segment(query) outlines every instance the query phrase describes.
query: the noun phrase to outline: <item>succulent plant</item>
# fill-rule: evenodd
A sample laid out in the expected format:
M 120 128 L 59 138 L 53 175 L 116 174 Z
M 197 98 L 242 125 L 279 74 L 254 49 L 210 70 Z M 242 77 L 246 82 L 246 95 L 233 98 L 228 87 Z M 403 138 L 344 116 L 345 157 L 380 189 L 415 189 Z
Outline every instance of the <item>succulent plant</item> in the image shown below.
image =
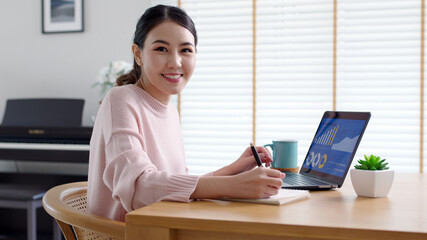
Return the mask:
M 388 166 L 387 168 L 388 162 L 384 162 L 387 160 L 385 159 L 381 159 L 381 157 L 372 155 L 369 156 L 365 155 L 364 154 L 365 160 L 359 159 L 358 161 L 359 165 L 355 165 L 356 170 L 357 169 L 364 170 L 385 170 L 390 168 Z

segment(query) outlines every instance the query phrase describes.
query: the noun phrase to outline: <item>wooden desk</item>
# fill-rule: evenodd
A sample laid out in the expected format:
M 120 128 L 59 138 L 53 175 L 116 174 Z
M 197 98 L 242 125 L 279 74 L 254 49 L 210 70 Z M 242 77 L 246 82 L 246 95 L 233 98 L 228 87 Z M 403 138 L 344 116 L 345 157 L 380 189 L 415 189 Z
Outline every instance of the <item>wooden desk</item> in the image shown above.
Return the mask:
M 421 174 L 396 174 L 392 188 L 387 198 L 371 198 L 357 197 L 352 187 L 349 175 L 342 189 L 335 190 L 312 192 L 310 199 L 280 206 L 273 206 L 257 204 L 230 202 L 197 201 L 189 203 L 167 202 L 161 202 L 133 211 L 126 216 L 126 239 L 154 239 L 158 240 L 173 239 L 184 239 L 223 240 L 230 239 L 245 240 L 278 239 L 427 239 L 427 177 Z

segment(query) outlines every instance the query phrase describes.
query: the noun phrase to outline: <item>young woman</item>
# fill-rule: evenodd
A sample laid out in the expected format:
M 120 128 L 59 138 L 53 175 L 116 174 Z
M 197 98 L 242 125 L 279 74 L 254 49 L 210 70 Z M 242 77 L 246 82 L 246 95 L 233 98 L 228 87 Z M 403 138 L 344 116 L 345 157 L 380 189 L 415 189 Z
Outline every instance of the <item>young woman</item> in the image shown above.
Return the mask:
M 131 72 L 117 79 L 117 85 L 104 98 L 98 112 L 90 145 L 90 156 L 88 180 L 88 210 L 92 213 L 112 219 L 124 221 L 126 212 L 163 200 L 188 202 L 192 199 L 225 197 L 242 198 L 263 198 L 277 194 L 282 184 L 283 173 L 269 168 L 255 168 L 256 163 L 249 147 L 243 153 L 236 161 L 214 172 L 201 176 L 188 175 L 185 162 L 183 141 L 177 110 L 169 103 L 171 96 L 181 92 L 191 77 L 195 68 L 197 37 L 194 23 L 186 13 L 177 7 L 158 5 L 147 10 L 141 17 L 137 24 L 132 47 L 134 58 L 134 67 Z M 270 153 L 262 147 L 256 147 L 262 160 L 268 167 L 272 161 Z

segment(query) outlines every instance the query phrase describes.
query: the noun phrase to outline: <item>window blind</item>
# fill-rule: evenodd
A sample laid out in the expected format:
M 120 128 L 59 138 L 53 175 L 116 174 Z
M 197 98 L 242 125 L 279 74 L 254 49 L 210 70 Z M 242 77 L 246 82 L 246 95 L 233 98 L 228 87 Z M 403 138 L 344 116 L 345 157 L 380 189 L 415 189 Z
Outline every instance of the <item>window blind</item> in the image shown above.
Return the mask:
M 257 53 L 256 76 L 257 99 L 256 108 L 256 129 L 257 143 L 262 144 L 270 143 L 273 139 L 291 139 L 298 140 L 298 158 L 300 166 L 304 159 L 322 115 L 325 110 L 332 110 L 333 62 L 333 1 L 327 0 L 290 0 L 286 1 L 268 0 L 257 1 L 256 11 L 257 15 L 256 32 Z
M 418 172 L 420 159 L 420 105 L 421 3 L 417 0 L 337 0 L 336 110 L 347 111 L 372 111 L 372 117 L 354 160 L 362 158 L 364 154 L 377 154 L 389 160 L 394 169 L 405 172 Z M 302 163 L 323 111 L 333 109 L 334 0 L 257 0 L 256 5 L 256 124 L 255 129 L 257 145 L 267 144 L 274 139 L 295 139 L 299 141 L 299 162 Z M 252 26 L 252 0 L 227 1 L 195 0 L 181 0 L 181 7 L 188 12 L 196 24 L 200 40 L 198 48 L 196 72 L 181 96 L 181 118 L 190 173 L 201 174 L 214 170 L 236 159 L 252 138 Z
M 426 86 L 425 82 L 426 76 L 426 51 L 425 47 L 427 43 L 426 39 L 425 18 L 426 8 L 425 4 L 426 4 L 425 0 L 421 0 L 421 7 L 424 7 L 422 13 L 424 13 L 424 17 L 423 18 L 424 22 L 421 29 L 419 30 L 423 30 L 423 46 L 422 44 L 423 50 L 423 60 L 422 64 L 423 78 L 424 78 L 422 84 L 420 84 L 420 87 L 423 87 L 422 91 L 423 97 L 423 103 L 422 107 L 423 115 L 423 132 L 420 134 L 423 134 L 423 144 L 422 148 L 423 154 L 423 158 L 422 165 L 420 161 L 420 169 L 423 173 L 427 173 L 427 163 L 426 159 L 427 149 L 426 143 L 427 137 L 426 129 L 427 123 L 426 119 L 427 115 L 426 108 L 426 95 L 425 97 L 426 90 Z
M 420 1 L 416 0 L 348 0 L 338 1 L 337 48 L 337 110 L 371 111 L 372 117 L 359 148 L 356 159 L 362 158 L 364 154 L 377 154 L 387 159 L 392 167 L 400 171 L 406 171 L 417 172 L 419 160 L 420 112 L 420 32 L 421 27 L 420 12 Z
M 196 68 L 194 75 L 181 95 L 181 121 L 186 151 L 186 160 L 191 174 L 202 174 L 215 170 L 236 160 L 252 140 L 252 0 L 237 0 L 233 1 L 221 0 L 204 1 L 190 0 L 181 1 L 181 6 L 192 18 L 196 25 L 199 39 Z

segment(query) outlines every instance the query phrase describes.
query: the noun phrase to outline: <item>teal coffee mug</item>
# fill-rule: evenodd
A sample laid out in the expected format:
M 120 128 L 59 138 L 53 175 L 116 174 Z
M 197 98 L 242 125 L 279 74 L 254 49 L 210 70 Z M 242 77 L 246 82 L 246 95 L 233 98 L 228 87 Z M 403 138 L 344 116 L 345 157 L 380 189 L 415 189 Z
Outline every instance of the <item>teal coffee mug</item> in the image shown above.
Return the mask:
M 271 147 L 273 155 L 273 160 L 272 167 L 284 171 L 292 171 L 298 168 L 297 162 L 298 158 L 298 141 L 294 140 L 272 140 L 273 143 L 264 145 L 264 147 Z

